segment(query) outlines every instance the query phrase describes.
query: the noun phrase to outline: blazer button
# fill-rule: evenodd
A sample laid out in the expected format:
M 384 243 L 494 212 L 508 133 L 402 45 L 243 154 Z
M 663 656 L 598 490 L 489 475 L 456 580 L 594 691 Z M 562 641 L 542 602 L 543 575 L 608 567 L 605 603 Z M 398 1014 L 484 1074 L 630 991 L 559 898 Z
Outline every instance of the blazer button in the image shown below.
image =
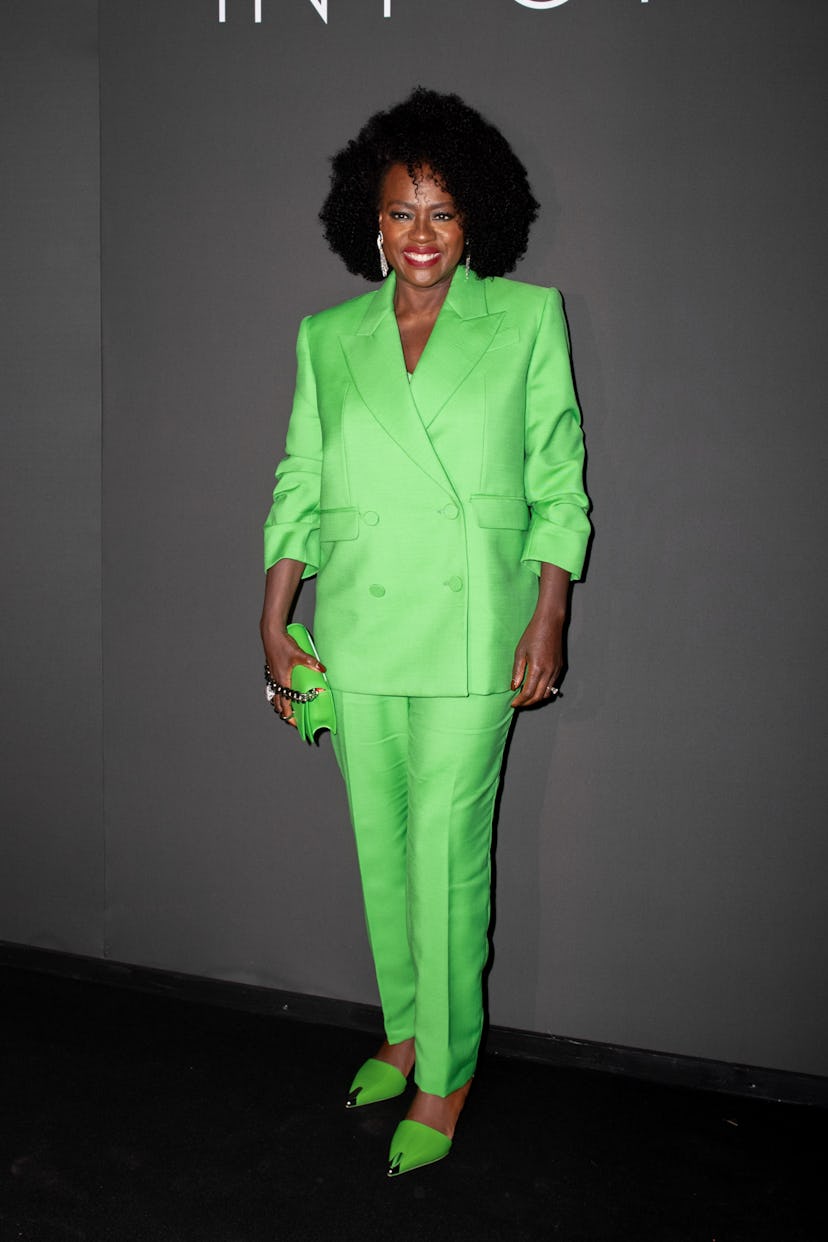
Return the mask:
M 442 515 L 449 519 L 456 519 L 459 515 L 459 509 L 454 503 L 448 503 L 441 510 Z
M 456 593 L 461 591 L 463 587 L 463 580 L 457 576 L 452 576 L 444 583 L 451 591 Z
M 376 598 L 382 598 L 386 593 L 386 589 L 380 584 L 375 583 L 369 586 L 369 593 Z
M 374 526 L 378 524 L 380 520 L 378 513 L 374 511 L 366 511 L 361 514 L 362 521 L 369 526 Z

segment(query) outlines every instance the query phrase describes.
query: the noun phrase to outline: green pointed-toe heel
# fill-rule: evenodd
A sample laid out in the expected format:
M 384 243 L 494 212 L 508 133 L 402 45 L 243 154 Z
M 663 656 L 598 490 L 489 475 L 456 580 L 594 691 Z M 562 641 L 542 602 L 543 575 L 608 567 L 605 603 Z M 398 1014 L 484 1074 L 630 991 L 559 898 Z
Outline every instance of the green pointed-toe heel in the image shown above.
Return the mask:
M 352 1082 L 346 1102 L 346 1108 L 355 1108 L 397 1097 L 407 1088 L 407 1078 L 396 1067 L 374 1058 L 369 1058 L 359 1069 Z
M 416 1121 L 405 1119 L 398 1125 L 391 1142 L 389 1153 L 389 1166 L 387 1172 L 389 1177 L 394 1177 L 439 1161 L 448 1155 L 452 1146 L 452 1140 L 443 1133 Z

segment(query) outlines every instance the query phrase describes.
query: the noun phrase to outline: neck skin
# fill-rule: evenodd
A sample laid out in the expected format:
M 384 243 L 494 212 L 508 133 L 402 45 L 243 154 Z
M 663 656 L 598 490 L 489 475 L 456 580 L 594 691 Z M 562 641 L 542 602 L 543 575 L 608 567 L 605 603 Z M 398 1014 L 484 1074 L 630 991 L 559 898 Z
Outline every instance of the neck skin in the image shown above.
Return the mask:
M 419 288 L 397 280 L 394 296 L 394 309 L 397 319 L 408 319 L 435 320 L 446 298 L 456 267 L 446 280 L 428 288 Z

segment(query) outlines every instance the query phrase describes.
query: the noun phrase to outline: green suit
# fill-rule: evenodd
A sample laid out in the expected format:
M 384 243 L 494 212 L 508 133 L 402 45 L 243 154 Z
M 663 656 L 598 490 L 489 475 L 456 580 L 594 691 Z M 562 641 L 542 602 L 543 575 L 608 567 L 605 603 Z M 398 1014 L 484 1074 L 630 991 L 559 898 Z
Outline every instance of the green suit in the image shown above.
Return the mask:
M 467 280 L 462 267 L 456 274 L 415 373 L 408 378 L 393 306 L 394 274 L 377 290 L 303 320 L 299 334 L 296 396 L 265 534 L 265 568 L 286 557 L 305 563 L 305 576 L 318 574 L 314 635 L 333 688 L 340 726 L 333 745 L 346 781 L 359 856 L 369 931 L 389 1042 L 416 1037 L 416 1080 L 423 1090 L 446 1096 L 473 1073 L 482 1024 L 480 977 L 488 952 L 490 825 L 510 713 L 510 683 L 515 647 L 536 605 L 539 564 L 549 561 L 580 577 L 590 530 L 582 479 L 583 445 L 561 300 L 557 292 L 499 278 Z
M 484 695 L 508 688 L 515 645 L 536 604 L 539 562 L 549 561 L 580 577 L 590 528 L 582 479 L 583 444 L 559 293 L 499 278 L 467 281 L 458 270 L 425 350 L 409 384 L 393 307 L 394 273 L 380 289 L 304 320 L 299 334 L 296 396 L 272 509 L 265 528 L 265 567 L 285 556 L 307 563 L 306 575 L 318 573 L 315 639 L 340 689 L 395 695 Z

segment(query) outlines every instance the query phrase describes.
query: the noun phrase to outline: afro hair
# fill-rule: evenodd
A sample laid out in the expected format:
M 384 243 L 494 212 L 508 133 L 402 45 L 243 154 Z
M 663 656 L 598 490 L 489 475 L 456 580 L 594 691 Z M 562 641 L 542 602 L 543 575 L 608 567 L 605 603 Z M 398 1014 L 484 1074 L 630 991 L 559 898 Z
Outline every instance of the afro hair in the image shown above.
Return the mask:
M 414 181 L 427 165 L 438 182 L 453 198 L 471 244 L 474 271 L 479 277 L 500 276 L 513 269 L 526 250 L 530 227 L 540 208 L 532 193 L 525 168 L 499 130 L 457 96 L 417 87 L 405 101 L 372 116 L 357 135 L 333 157 L 330 189 L 319 215 L 329 247 L 343 259 L 349 271 L 371 280 L 379 280 L 376 240 L 378 207 L 383 179 L 391 165 L 404 163 Z

